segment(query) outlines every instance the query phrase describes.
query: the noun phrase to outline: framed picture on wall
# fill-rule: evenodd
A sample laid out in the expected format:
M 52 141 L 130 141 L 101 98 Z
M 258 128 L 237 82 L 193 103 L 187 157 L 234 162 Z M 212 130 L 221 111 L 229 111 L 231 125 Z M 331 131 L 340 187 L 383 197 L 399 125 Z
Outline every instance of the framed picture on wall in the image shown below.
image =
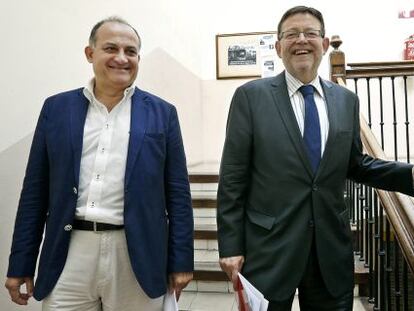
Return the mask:
M 247 78 L 260 77 L 262 73 L 262 58 L 271 54 L 274 56 L 276 52 L 275 51 L 276 31 L 270 31 L 268 32 L 236 33 L 230 34 L 220 34 L 216 35 L 216 75 L 217 79 Z

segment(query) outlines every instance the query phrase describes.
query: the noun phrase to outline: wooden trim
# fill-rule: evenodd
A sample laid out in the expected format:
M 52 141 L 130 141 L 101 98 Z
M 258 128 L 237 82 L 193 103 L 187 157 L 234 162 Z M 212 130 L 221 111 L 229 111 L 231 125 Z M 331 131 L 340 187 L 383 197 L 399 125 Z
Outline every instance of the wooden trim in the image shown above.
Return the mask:
M 393 62 L 377 62 L 355 63 L 348 63 L 347 65 L 348 69 L 346 71 L 346 79 L 362 78 L 379 77 L 385 77 L 408 76 L 414 76 L 414 61 L 397 61 Z
M 330 40 L 330 44 L 334 49 L 334 50 L 330 52 L 329 56 L 330 70 L 330 80 L 337 83 L 337 79 L 340 78 L 345 77 L 346 72 L 345 69 L 345 55 L 341 50 L 340 52 L 339 48 L 342 43 L 342 41 L 338 35 L 333 35 Z
M 189 174 L 189 179 L 190 183 L 218 183 L 219 179 L 219 176 L 216 174 L 191 174 L 190 176 Z
M 194 239 L 207 240 L 217 240 L 217 231 L 215 230 L 195 230 L 194 233 Z
M 363 78 L 369 78 L 386 77 L 409 76 L 414 76 L 414 65 L 409 67 L 387 68 L 369 68 L 347 69 L 346 72 L 346 79 Z
M 348 63 L 347 65 L 352 68 L 357 67 L 363 68 L 370 67 L 370 68 L 375 67 L 387 67 L 387 68 L 391 67 L 410 66 L 414 66 L 414 61 L 406 60 L 402 60 L 404 61 L 393 61 L 373 62 L 364 62 Z
M 346 82 L 344 78 L 345 77 L 339 77 L 341 78 L 337 78 L 337 83 L 340 85 L 344 87 L 346 87 Z
M 199 270 L 195 270 L 193 274 L 193 280 L 206 281 L 229 281 L 229 280 L 226 274 L 222 271 L 211 271 Z
M 194 199 L 193 198 L 192 203 L 193 208 L 217 208 L 217 200 L 215 199 Z

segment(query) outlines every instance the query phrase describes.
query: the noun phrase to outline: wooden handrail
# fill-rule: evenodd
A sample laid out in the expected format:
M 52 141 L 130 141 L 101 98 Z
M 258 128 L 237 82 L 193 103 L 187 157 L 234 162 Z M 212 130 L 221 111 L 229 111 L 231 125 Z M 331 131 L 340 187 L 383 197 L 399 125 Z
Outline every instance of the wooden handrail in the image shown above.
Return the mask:
M 344 87 L 348 87 L 346 85 L 345 79 L 342 77 L 338 77 L 337 80 L 337 84 L 338 84 Z
M 414 61 L 410 60 L 404 60 L 400 61 L 393 61 L 373 62 L 365 62 L 353 63 L 349 63 L 346 65 L 352 68 L 383 68 L 388 69 L 386 68 L 405 67 L 410 67 L 414 66 Z
M 361 78 L 388 77 L 405 76 L 414 76 L 414 61 L 401 61 L 399 62 L 388 62 L 354 63 L 348 63 L 347 66 L 350 69 L 346 69 L 346 79 Z

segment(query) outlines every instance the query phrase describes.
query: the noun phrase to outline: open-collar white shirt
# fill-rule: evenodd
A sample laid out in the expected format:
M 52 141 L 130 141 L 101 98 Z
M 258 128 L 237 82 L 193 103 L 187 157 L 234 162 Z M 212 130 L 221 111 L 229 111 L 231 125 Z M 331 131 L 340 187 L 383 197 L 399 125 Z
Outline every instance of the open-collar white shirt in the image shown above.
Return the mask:
M 126 87 L 123 98 L 109 113 L 105 105 L 97 100 L 94 94 L 94 80 L 92 79 L 83 91 L 89 102 L 83 133 L 83 142 L 79 178 L 78 197 L 75 216 L 78 219 L 119 225 L 123 224 L 124 198 L 124 180 L 129 140 L 131 112 L 131 98 L 135 90 L 134 86 Z

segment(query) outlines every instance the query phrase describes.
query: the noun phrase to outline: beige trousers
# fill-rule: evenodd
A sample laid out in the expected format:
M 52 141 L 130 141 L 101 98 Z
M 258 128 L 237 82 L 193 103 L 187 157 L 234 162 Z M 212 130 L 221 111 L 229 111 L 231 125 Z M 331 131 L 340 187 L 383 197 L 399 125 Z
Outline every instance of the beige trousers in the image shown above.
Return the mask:
M 161 311 L 163 306 L 163 296 L 152 300 L 144 293 L 136 279 L 131 266 L 126 244 L 125 231 L 119 230 L 98 232 L 74 230 L 72 233 L 67 260 L 63 271 L 54 289 L 43 301 L 43 311 L 141 311 Z

